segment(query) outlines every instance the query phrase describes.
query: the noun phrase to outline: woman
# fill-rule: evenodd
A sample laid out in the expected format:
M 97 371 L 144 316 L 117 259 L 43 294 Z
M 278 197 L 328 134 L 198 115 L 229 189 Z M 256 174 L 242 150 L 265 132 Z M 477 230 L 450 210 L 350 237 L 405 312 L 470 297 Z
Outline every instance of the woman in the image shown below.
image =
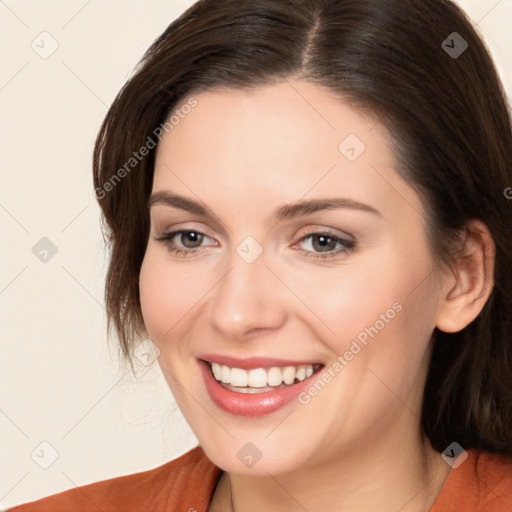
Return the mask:
M 372 510 L 385 511 L 510 511 L 512 507 L 512 314 L 512 277 L 505 267 L 512 256 L 512 206 L 507 193 L 512 183 L 512 133 L 504 93 L 486 48 L 459 8 L 447 0 L 201 0 L 175 21 L 149 49 L 137 71 L 117 97 L 99 133 L 94 154 L 94 183 L 112 250 L 106 290 L 109 317 L 129 361 L 143 338 L 152 339 L 163 374 L 201 446 L 154 470 L 88 485 L 12 509 L 17 512 L 33 510 L 304 511 Z

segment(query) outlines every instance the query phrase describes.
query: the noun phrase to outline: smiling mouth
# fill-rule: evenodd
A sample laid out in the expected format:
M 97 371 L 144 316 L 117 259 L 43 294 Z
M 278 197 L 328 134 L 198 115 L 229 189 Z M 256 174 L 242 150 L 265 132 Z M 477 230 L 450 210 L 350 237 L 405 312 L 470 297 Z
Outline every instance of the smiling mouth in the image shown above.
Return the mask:
M 206 361 L 215 380 L 225 389 L 240 393 L 251 394 L 262 393 L 276 390 L 281 388 L 290 387 L 311 377 L 324 367 L 323 363 L 292 366 L 278 366 L 266 368 L 256 368 L 248 370 L 228 366 L 213 362 Z

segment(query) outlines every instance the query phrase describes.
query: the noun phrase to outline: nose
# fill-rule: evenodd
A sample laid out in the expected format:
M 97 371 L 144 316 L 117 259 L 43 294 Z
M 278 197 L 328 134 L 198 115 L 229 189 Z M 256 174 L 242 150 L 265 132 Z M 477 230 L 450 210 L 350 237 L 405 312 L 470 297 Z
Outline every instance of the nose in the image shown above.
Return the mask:
M 234 341 L 243 341 L 257 333 L 271 332 L 281 327 L 286 320 L 287 312 L 281 288 L 277 279 L 266 265 L 263 255 L 251 263 L 247 263 L 235 253 L 231 260 L 229 270 L 212 291 L 208 314 L 210 324 L 224 339 Z

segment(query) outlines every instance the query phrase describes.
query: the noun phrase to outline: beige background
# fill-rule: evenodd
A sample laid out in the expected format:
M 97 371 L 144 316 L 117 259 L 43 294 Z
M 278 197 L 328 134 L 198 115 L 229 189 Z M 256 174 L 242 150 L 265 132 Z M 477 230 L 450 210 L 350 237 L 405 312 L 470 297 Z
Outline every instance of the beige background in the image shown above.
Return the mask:
M 90 165 L 94 137 L 110 103 L 149 44 L 194 0 L 75 0 L 70 1 L 0 0 L 0 109 L 0 160 L 2 168 L 0 195 L 0 225 L 3 249 L 0 270 L 0 304 L 3 348 L 0 364 L 0 434 L 2 470 L 0 481 L 0 509 L 86 483 L 155 467 L 189 450 L 197 441 L 178 411 L 156 364 L 141 368 L 137 379 L 118 365 L 116 348 L 109 349 L 106 339 L 103 300 L 103 282 L 106 263 L 99 226 L 99 211 L 93 195 Z M 509 96 L 512 92 L 512 0 L 465 0 L 460 2 L 481 30 L 496 59 Z M 31 250 L 45 236 L 57 249 L 55 256 L 49 252 L 44 263 Z M 46 59 L 39 57 L 50 50 L 58 43 L 58 49 Z M 58 457 L 46 470 L 41 467 Z

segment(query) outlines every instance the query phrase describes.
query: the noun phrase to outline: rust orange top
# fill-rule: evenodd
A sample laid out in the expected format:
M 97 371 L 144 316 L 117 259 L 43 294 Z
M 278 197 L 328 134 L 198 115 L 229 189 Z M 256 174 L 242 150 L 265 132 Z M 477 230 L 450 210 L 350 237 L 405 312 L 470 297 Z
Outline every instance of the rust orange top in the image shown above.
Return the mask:
M 75 488 L 35 501 L 10 508 L 9 512 L 206 512 L 210 501 L 222 471 L 211 462 L 199 446 L 180 457 L 152 470 L 110 479 Z M 451 470 L 439 495 L 429 512 L 512 512 L 512 460 L 503 456 L 473 450 L 469 450 L 467 459 L 456 469 Z

